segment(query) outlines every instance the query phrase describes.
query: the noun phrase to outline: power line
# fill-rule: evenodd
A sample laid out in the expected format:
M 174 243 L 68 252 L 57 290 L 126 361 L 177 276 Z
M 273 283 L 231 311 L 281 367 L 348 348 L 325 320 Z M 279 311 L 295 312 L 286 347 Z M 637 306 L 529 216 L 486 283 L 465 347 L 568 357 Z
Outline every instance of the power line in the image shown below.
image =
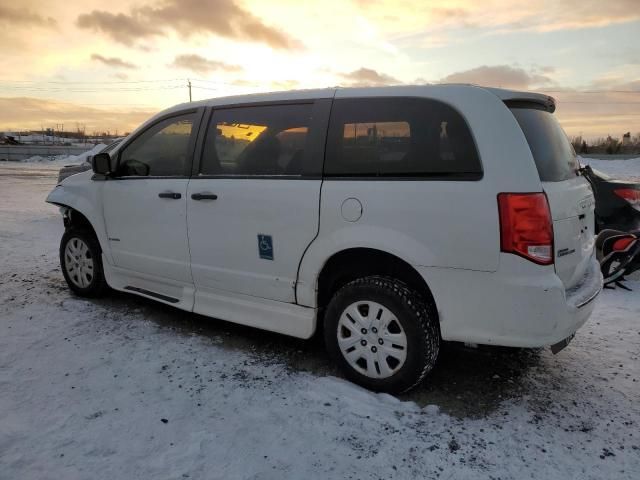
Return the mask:
M 192 88 L 201 90 L 218 91 L 219 91 L 219 88 L 202 87 L 200 86 L 192 85 Z
M 539 92 L 554 93 L 579 94 L 602 94 L 613 93 L 634 94 L 640 94 L 640 90 L 572 90 L 574 91 L 568 90 L 542 90 Z
M 126 84 L 149 83 L 157 83 L 180 82 L 189 81 L 184 77 L 180 78 L 141 80 L 99 81 L 76 81 L 54 80 L 0 80 L 0 83 L 38 84 L 76 84 L 80 85 L 85 84 L 91 85 L 110 84 Z M 542 93 L 590 94 L 622 93 L 625 94 L 640 94 L 640 90 L 598 90 L 594 89 L 590 90 L 551 90 L 543 89 L 538 91 Z M 232 82 L 228 82 L 198 78 L 192 78 L 190 81 L 232 86 L 239 86 Z M 256 86 L 260 84 L 253 82 L 249 82 Z
M 640 113 L 629 113 L 609 112 L 594 112 L 601 116 L 625 117 L 629 117 L 633 118 L 636 117 L 640 117 Z
M 36 86 L 39 84 L 59 84 L 66 85 L 70 84 L 81 85 L 93 85 L 126 84 L 151 83 L 172 83 L 189 81 L 189 78 L 175 78 L 171 79 L 143 80 L 117 81 L 63 81 L 17 80 L 0 80 L 0 83 L 17 84 L 21 84 L 24 86 Z M 216 80 L 210 80 L 198 78 L 192 78 L 191 82 L 197 82 L 220 85 L 237 86 L 232 82 L 228 82 Z M 258 83 L 254 83 L 254 85 L 258 85 Z
M 47 87 L 25 86 L 4 86 L 0 85 L 0 90 L 11 90 L 23 92 L 69 92 L 86 93 L 109 92 L 132 92 L 156 90 L 169 90 L 182 88 L 184 87 L 180 85 L 149 87 L 110 87 L 97 89 L 89 87 L 85 88 L 69 88 Z
M 582 104 L 605 105 L 633 105 L 640 104 L 640 102 L 599 102 L 579 101 L 558 101 L 559 104 Z
M 208 80 L 193 78 L 192 81 L 195 81 L 209 84 L 228 85 L 237 86 L 237 84 L 233 82 L 229 82 L 213 80 Z M 254 85 L 258 85 L 258 83 L 252 82 L 247 82 L 249 83 L 253 83 Z
M 157 106 L 152 104 L 129 103 L 75 103 L 74 101 L 74 105 L 83 106 L 111 106 L 134 107 L 142 107 L 157 108 Z
M 184 78 L 176 78 L 172 79 L 141 80 L 123 81 L 57 81 L 23 80 L 0 80 L 0 82 L 12 83 L 35 84 L 41 83 L 42 84 L 119 84 L 154 83 L 181 82 L 185 80 Z

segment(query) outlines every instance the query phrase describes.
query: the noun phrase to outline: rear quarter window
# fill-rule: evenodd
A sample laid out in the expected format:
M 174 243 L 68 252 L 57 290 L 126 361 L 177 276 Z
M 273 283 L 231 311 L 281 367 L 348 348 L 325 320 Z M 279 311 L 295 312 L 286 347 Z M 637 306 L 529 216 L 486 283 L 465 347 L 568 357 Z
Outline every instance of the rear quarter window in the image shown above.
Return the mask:
M 552 113 L 534 105 L 524 104 L 520 105 L 508 105 L 525 136 L 535 162 L 541 182 L 555 182 L 567 180 L 577 175 L 578 165 L 576 154 L 568 138 Z
M 419 177 L 476 180 L 482 177 L 482 170 L 477 150 L 470 129 L 461 114 L 447 104 L 434 100 L 418 98 L 393 97 L 389 98 L 361 98 L 336 100 L 332 108 L 324 173 L 328 177 Z

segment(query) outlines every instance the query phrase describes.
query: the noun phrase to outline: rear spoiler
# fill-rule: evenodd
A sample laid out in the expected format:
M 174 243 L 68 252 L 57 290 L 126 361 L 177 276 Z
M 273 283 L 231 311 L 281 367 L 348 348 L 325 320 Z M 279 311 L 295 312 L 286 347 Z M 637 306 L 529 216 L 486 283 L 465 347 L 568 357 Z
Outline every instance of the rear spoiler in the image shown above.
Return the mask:
M 496 95 L 499 98 L 509 107 L 532 108 L 542 109 L 551 113 L 555 112 L 556 106 L 556 102 L 554 98 L 550 96 L 538 93 L 528 92 L 522 92 L 493 88 L 489 88 L 485 87 L 485 89 Z
M 526 100 L 504 100 L 504 104 L 509 108 L 525 108 L 543 110 L 552 113 L 555 111 L 555 103 L 549 104 L 545 104 L 538 101 Z

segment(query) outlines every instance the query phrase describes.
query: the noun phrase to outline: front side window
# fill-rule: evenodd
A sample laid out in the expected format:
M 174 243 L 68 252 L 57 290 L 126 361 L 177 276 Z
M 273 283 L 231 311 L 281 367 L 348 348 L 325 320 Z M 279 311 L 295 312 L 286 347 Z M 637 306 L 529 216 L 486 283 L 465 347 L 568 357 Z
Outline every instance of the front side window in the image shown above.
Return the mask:
M 122 139 L 120 139 L 111 143 L 102 150 L 101 149 L 100 153 L 108 153 L 112 151 L 114 149 L 121 143 Z
M 451 107 L 441 102 L 415 98 L 362 98 L 335 100 L 332 111 L 325 167 L 325 176 L 406 176 L 410 177 L 433 176 L 447 176 L 477 179 L 482 173 L 479 158 L 470 130 L 462 116 Z
M 160 122 L 146 131 L 125 147 L 121 154 L 118 172 L 121 176 L 184 176 L 189 152 L 189 148 L 193 124 L 195 120 L 195 114 L 187 114 L 177 117 L 173 117 Z
M 200 171 L 200 175 L 246 176 L 263 175 L 302 175 L 306 152 L 309 150 L 306 145 L 311 118 L 312 104 L 299 105 L 273 105 L 222 109 L 214 111 L 207 134 Z

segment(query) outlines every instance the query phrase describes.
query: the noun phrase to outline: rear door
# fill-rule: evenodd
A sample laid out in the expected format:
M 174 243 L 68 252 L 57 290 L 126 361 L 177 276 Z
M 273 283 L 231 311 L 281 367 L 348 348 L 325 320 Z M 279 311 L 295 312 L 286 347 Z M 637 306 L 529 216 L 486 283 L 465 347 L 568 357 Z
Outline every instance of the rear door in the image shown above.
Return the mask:
M 553 115 L 541 106 L 527 103 L 509 106 L 524 133 L 534 158 L 543 187 L 548 199 L 553 220 L 555 261 L 556 272 L 568 289 L 574 286 L 583 278 L 593 254 L 595 219 L 594 221 L 595 201 L 591 187 L 588 181 L 578 174 L 578 164 L 575 153 L 566 135 Z
M 205 133 L 202 155 L 189 184 L 187 198 L 188 232 L 193 277 L 197 291 L 195 311 L 199 311 L 201 303 L 218 292 L 228 292 L 287 302 L 295 302 L 295 285 L 299 263 L 305 250 L 315 237 L 318 231 L 322 160 L 330 99 L 214 108 Z

